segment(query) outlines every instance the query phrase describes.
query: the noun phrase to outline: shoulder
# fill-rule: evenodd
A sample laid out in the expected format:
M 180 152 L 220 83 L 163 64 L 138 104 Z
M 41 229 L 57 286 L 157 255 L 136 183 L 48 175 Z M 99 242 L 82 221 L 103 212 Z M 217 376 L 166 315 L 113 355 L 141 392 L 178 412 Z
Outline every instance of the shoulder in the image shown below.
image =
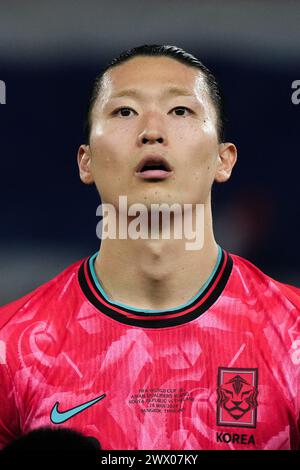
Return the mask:
M 258 267 L 248 260 L 235 254 L 229 253 L 233 260 L 233 275 L 236 281 L 241 283 L 245 288 L 253 294 L 255 293 L 261 296 L 261 298 L 265 297 L 271 300 L 271 298 L 279 300 L 279 299 L 287 301 L 295 307 L 300 310 L 300 288 L 293 285 L 287 284 L 273 278 L 264 272 Z
M 22 297 L 5 305 L 0 307 L 0 330 L 5 327 L 8 323 L 19 323 L 28 320 L 32 320 L 37 316 L 39 312 L 52 309 L 53 305 L 65 302 L 67 297 L 70 296 L 70 292 L 77 288 L 78 284 L 77 277 L 79 268 L 83 261 L 83 259 L 72 264 L 63 271 L 53 278 Z

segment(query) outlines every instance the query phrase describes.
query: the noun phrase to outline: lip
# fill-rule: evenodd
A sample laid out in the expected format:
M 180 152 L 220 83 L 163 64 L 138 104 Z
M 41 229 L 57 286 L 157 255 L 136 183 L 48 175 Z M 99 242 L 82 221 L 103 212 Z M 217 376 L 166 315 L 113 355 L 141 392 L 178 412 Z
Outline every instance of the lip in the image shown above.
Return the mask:
M 169 162 L 162 156 L 157 154 L 149 154 L 142 158 L 142 159 L 139 163 L 136 168 L 135 175 L 143 179 L 158 179 L 160 180 L 168 178 L 173 172 L 173 169 Z M 158 169 L 157 170 L 153 169 L 149 170 L 141 171 L 142 169 L 147 163 L 151 164 L 152 163 L 154 164 L 161 163 L 165 166 L 166 170 Z
M 137 176 L 143 179 L 157 179 L 162 180 L 168 178 L 172 173 L 171 171 L 159 170 L 145 170 L 147 171 L 140 172 L 136 172 L 136 176 Z
M 147 164 L 145 163 L 161 163 L 165 166 L 166 170 L 148 170 L 151 171 L 163 171 L 166 173 L 170 173 L 173 169 L 169 162 L 161 155 L 152 153 L 152 154 L 145 155 L 135 168 L 135 173 L 140 173 L 142 168 Z

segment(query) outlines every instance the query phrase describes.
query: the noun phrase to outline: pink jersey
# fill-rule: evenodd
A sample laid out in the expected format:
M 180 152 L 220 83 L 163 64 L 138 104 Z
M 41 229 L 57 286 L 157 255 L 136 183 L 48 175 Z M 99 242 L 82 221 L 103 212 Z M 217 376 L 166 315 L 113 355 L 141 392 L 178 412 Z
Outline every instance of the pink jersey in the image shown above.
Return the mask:
M 96 254 L 71 266 L 53 279 L 22 298 L 0 308 L 0 442 L 2 447 L 22 434 L 42 426 L 70 427 L 99 440 L 103 449 L 202 450 L 300 449 L 300 289 L 275 281 L 246 260 L 219 248 L 218 261 L 209 279 L 197 294 L 186 304 L 164 311 L 142 310 L 111 301 L 102 289 L 95 274 L 93 264 Z

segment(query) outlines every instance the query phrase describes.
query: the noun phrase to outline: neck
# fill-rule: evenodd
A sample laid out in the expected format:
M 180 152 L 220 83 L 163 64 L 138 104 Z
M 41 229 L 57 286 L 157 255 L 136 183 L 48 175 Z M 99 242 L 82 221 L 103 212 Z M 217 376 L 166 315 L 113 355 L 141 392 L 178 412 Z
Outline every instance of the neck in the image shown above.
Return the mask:
M 200 290 L 211 274 L 216 264 L 218 256 L 218 246 L 214 238 L 212 223 L 211 207 L 210 202 L 204 205 L 204 241 L 202 247 L 196 250 L 186 250 L 186 243 L 192 241 L 185 238 L 179 239 L 112 239 L 108 238 L 102 240 L 101 246 L 94 265 L 96 274 L 110 300 L 121 303 L 131 307 L 157 310 L 174 308 L 187 302 Z

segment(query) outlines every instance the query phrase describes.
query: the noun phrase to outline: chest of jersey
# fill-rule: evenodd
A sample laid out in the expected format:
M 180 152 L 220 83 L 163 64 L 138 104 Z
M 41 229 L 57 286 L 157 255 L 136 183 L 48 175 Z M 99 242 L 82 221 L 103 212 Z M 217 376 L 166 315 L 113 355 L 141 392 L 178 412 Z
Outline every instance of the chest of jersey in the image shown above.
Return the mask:
M 104 317 L 93 324 L 84 320 L 65 332 L 35 331 L 23 337 L 20 343 L 24 365 L 22 376 L 22 388 L 24 408 L 22 424 L 24 432 L 40 426 L 64 426 L 76 429 L 98 439 L 104 449 L 269 449 L 289 449 L 296 443 L 291 443 L 290 430 L 297 425 L 293 422 L 294 408 L 294 385 L 284 368 L 284 351 L 272 352 L 265 334 L 240 327 L 232 329 L 226 322 L 214 321 L 208 314 L 193 322 L 173 328 L 150 329 L 127 326 Z

